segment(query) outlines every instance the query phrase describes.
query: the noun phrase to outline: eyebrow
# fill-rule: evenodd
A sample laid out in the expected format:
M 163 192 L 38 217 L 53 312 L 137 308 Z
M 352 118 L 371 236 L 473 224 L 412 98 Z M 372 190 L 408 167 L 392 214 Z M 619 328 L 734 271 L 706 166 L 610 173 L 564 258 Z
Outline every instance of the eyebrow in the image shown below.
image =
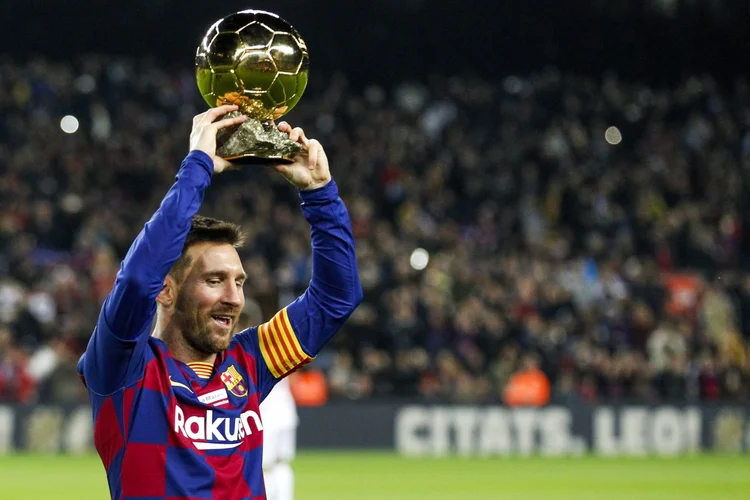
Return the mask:
M 216 277 L 227 278 L 229 274 L 225 271 L 211 271 L 203 274 L 204 277 Z M 247 279 L 248 275 L 243 271 L 239 276 L 240 279 L 244 281 Z

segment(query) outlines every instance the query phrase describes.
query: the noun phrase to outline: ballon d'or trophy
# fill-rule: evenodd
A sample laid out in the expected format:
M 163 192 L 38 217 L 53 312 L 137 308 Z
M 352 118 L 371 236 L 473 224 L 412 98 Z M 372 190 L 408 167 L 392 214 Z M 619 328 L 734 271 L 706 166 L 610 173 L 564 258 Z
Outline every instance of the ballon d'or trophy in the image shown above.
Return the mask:
M 211 108 L 226 104 L 238 105 L 239 111 L 228 113 L 227 118 L 244 113 L 249 118 L 240 125 L 223 129 L 217 134 L 217 155 L 231 162 L 242 164 L 256 164 L 288 162 L 302 149 L 300 145 L 278 130 L 273 122 L 289 112 L 301 98 L 308 81 L 309 56 L 305 42 L 292 26 L 275 14 L 258 10 L 244 10 L 221 19 L 211 26 L 198 47 L 195 61 L 197 85 L 202 95 Z

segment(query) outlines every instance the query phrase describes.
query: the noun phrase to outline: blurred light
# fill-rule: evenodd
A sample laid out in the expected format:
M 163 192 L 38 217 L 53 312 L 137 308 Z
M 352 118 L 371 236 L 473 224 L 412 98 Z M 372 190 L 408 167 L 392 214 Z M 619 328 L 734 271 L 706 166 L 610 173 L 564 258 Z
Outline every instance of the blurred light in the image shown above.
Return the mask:
M 82 211 L 84 207 L 84 203 L 83 199 L 79 196 L 75 194 L 70 193 L 63 196 L 59 206 L 68 214 L 74 214 L 78 213 Z
M 429 255 L 427 251 L 421 248 L 416 248 L 412 253 L 410 259 L 410 263 L 412 267 L 416 270 L 424 270 L 429 262 Z
M 622 137 L 620 130 L 616 127 L 612 126 L 605 131 L 605 139 L 609 144 L 614 145 L 621 143 Z
M 79 128 L 79 123 L 78 119 L 74 116 L 70 115 L 66 115 L 61 119 L 60 126 L 63 132 L 70 134 L 75 133 Z

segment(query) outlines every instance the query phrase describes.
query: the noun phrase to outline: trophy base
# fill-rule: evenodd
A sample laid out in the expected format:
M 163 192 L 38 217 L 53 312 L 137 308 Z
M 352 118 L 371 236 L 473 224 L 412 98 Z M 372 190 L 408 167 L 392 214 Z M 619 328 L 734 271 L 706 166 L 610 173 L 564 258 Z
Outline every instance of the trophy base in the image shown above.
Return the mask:
M 280 132 L 273 124 L 261 122 L 253 118 L 249 118 L 239 125 L 220 130 L 217 135 L 217 155 L 233 164 L 242 165 L 264 165 L 278 163 L 292 163 L 295 156 L 303 150 L 300 144 L 289 139 L 287 134 Z M 229 118 L 239 115 L 239 110 L 225 115 Z
M 277 156 L 265 156 L 255 153 L 250 152 L 234 156 L 219 156 L 231 163 L 237 165 L 266 165 L 284 163 L 293 163 L 293 154 L 291 157 Z

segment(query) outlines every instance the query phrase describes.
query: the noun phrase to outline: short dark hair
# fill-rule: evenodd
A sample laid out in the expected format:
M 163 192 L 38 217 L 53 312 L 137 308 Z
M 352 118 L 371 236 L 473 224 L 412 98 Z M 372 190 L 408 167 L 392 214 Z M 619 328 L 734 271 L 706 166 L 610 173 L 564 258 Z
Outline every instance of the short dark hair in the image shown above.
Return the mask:
M 189 231 L 180 256 L 173 266 L 169 273 L 178 281 L 182 279 L 184 272 L 191 262 L 186 251 L 193 245 L 205 242 L 230 244 L 235 248 L 241 248 L 244 244 L 245 236 L 239 225 L 213 218 L 200 215 L 195 215 L 192 219 L 191 228 Z

